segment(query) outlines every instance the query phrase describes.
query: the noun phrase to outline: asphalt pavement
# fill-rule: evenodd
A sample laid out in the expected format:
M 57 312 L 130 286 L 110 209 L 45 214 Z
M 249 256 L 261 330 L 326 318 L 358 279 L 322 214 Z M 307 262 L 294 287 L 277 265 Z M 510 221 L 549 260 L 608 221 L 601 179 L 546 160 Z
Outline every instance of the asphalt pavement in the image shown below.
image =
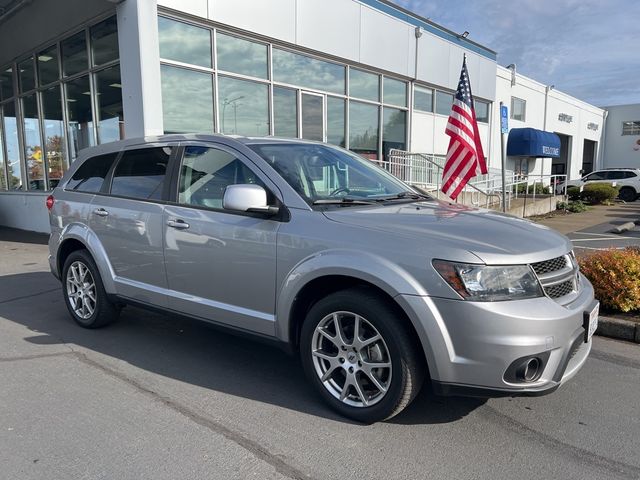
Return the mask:
M 483 400 L 434 397 L 426 388 L 404 413 L 387 422 L 364 426 L 342 419 L 324 406 L 307 385 L 297 360 L 274 348 L 193 322 L 127 307 L 118 323 L 96 331 L 83 330 L 73 323 L 64 306 L 60 285 L 47 270 L 46 249 L 39 236 L 14 235 L 0 228 L 0 479 L 244 479 L 248 478 L 377 479 L 640 479 L 640 346 L 596 337 L 591 355 L 581 373 L 550 396 Z

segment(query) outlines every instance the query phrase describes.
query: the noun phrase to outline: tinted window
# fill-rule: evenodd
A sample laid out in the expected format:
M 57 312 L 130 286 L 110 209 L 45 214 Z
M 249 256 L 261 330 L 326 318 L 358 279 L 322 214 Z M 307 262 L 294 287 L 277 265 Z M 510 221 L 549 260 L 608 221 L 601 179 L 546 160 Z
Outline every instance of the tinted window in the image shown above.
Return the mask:
M 267 46 L 264 45 L 217 32 L 217 55 L 218 69 L 250 76 L 262 78 L 268 78 Z
M 190 146 L 185 149 L 184 158 L 181 166 L 178 201 L 183 204 L 203 206 L 211 208 L 223 208 L 222 202 L 226 186 L 237 184 L 256 184 L 264 187 L 263 182 L 241 161 L 234 155 L 228 152 L 213 148 Z
M 89 159 L 82 165 L 78 169 L 67 184 L 65 190 L 73 190 L 87 192 L 100 192 L 105 178 L 107 174 L 118 154 L 112 153 L 94 157 Z
M 162 190 L 168 162 L 171 152 L 171 147 L 155 147 L 128 151 L 124 153 L 115 170 L 111 188 L 111 194 L 121 196 L 142 199 L 160 199 L 162 195 Z
M 627 172 L 619 171 L 608 171 L 606 175 L 607 180 L 617 180 L 621 179 L 626 178 L 625 173 Z
M 445 92 L 440 91 L 436 91 L 436 113 L 444 115 L 450 115 L 453 102 L 453 95 Z
M 624 174 L 624 178 L 633 178 L 637 177 L 636 173 L 629 171 L 625 171 Z
M 161 58 L 212 68 L 211 54 L 212 47 L 210 30 L 162 17 L 158 17 L 159 52 Z
M 591 174 L 584 178 L 585 181 L 604 180 L 605 178 L 605 172 L 595 172 Z

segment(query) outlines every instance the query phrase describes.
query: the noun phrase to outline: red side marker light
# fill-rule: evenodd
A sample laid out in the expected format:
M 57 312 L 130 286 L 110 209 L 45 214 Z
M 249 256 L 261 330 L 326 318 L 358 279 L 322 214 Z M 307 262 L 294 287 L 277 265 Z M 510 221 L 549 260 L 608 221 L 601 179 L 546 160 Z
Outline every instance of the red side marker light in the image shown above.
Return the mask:
M 54 205 L 55 201 L 55 199 L 53 195 L 49 195 L 46 199 L 46 206 L 49 211 L 51 211 Z

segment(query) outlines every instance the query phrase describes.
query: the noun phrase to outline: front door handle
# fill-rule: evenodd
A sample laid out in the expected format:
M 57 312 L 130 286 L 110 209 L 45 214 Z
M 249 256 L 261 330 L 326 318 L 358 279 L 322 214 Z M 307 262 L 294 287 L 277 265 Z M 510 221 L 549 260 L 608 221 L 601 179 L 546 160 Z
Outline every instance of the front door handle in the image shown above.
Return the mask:
M 182 220 L 180 219 L 176 219 L 178 220 L 168 220 L 167 222 L 167 226 L 178 229 L 188 229 L 190 225 Z
M 100 208 L 93 210 L 93 214 L 103 217 L 107 217 L 109 214 L 109 212 L 103 208 Z

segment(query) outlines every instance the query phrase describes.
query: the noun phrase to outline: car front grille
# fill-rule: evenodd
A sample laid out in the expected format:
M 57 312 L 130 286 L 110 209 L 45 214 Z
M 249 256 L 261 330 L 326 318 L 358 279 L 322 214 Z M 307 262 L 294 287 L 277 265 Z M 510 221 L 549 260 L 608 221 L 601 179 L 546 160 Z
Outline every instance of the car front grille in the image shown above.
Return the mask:
M 551 298 L 561 303 L 566 303 L 572 299 L 569 295 L 577 293 L 578 289 L 578 268 L 571 253 L 548 260 L 530 264 L 541 284 L 546 295 Z
M 561 270 L 567 266 L 567 260 L 566 256 L 561 256 L 550 260 L 534 263 L 531 265 L 537 275 L 544 275 L 544 274 Z

